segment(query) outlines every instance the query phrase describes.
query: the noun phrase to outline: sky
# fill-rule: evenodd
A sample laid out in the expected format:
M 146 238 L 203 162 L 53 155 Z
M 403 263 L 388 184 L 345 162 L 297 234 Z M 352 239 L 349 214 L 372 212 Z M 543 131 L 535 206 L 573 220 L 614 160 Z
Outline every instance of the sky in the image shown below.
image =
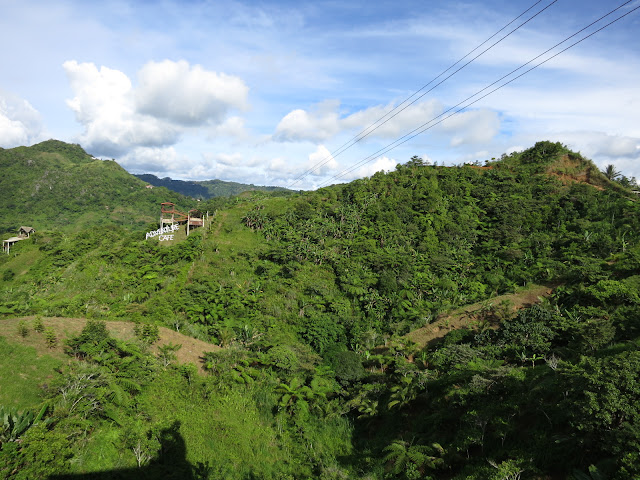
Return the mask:
M 114 159 L 131 173 L 147 173 L 184 180 L 223 180 L 309 190 L 390 170 L 416 155 L 428 162 L 449 165 L 486 160 L 530 147 L 540 140 L 559 141 L 593 160 L 600 168 L 611 163 L 626 176 L 640 177 L 640 9 L 492 93 L 495 88 L 640 5 L 640 0 L 632 0 L 613 14 L 488 89 L 483 89 L 582 29 L 627 0 L 540 0 L 499 0 L 455 1 L 393 0 L 359 1 L 341 0 L 243 2 L 224 0 L 150 1 L 0 0 L 0 148 L 30 145 L 52 138 L 80 145 L 97 158 Z M 489 38 L 533 5 L 532 9 L 486 43 Z

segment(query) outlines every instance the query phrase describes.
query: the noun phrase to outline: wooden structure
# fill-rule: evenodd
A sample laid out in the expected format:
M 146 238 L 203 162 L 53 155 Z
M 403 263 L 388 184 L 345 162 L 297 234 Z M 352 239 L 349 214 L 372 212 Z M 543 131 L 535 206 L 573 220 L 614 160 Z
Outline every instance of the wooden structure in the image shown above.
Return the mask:
M 192 215 L 199 210 L 193 209 L 188 212 L 187 230 L 186 231 L 187 236 L 188 236 L 192 227 L 201 227 L 204 225 L 204 221 L 202 217 L 199 217 Z
M 166 224 L 172 224 L 177 223 L 184 224 L 188 219 L 188 215 L 181 212 L 175 209 L 175 204 L 170 202 L 161 202 L 161 208 L 160 227 L 162 227 Z
M 17 242 L 29 238 L 32 233 L 35 233 L 35 229 L 33 227 L 25 226 L 21 226 L 18 232 L 18 237 L 10 237 L 9 239 L 3 240 L 3 251 L 8 254 L 10 253 L 10 248 Z
M 175 204 L 170 202 L 163 202 L 161 205 L 161 209 L 160 226 L 161 228 L 167 224 L 172 224 L 177 223 L 182 224 L 186 224 L 186 231 L 187 237 L 193 228 L 202 227 L 204 224 L 205 220 L 202 215 L 198 210 L 194 209 L 191 210 L 186 214 L 175 209 Z
M 29 238 L 31 233 L 35 233 L 35 229 L 33 227 L 25 226 L 21 226 L 19 230 L 19 236 L 25 238 Z

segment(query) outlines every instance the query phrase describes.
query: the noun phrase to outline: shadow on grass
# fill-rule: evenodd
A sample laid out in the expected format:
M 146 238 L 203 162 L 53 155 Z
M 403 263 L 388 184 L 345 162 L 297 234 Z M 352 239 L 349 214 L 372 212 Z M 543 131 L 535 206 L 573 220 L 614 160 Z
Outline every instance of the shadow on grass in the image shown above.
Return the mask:
M 210 466 L 205 464 L 192 465 L 186 459 L 186 447 L 185 442 L 180 432 L 180 421 L 175 421 L 172 425 L 160 432 L 160 448 L 156 458 L 144 467 L 116 469 L 97 472 L 74 474 L 61 474 L 49 476 L 47 480 L 112 480 L 116 479 L 123 480 L 135 479 L 140 480 L 165 479 L 196 480 L 209 478 Z

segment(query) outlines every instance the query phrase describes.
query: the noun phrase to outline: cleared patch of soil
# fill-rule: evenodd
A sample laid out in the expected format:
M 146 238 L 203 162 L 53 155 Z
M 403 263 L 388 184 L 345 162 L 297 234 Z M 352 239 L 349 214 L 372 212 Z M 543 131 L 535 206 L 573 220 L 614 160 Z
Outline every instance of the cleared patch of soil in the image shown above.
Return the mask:
M 87 319 L 83 318 L 41 317 L 45 328 L 52 327 L 58 338 L 58 343 L 56 347 L 51 349 L 47 347 L 44 334 L 33 330 L 34 315 L 17 318 L 6 318 L 0 320 L 0 336 L 5 337 L 8 341 L 33 347 L 39 355 L 48 355 L 59 358 L 68 358 L 63 349 L 65 340 L 79 334 L 86 323 Z M 221 350 L 221 347 L 196 339 L 189 337 L 164 327 L 159 327 L 159 340 L 150 348 L 153 353 L 158 353 L 158 347 L 169 343 L 183 345 L 176 353 L 178 363 L 182 364 L 189 363 L 195 363 L 203 372 L 202 355 L 206 352 Z M 135 340 L 134 329 L 135 323 L 122 321 L 107 321 L 106 326 L 112 336 L 121 340 Z M 25 337 L 18 335 L 18 324 L 23 319 L 29 330 L 29 334 Z
M 493 317 L 494 322 L 489 321 L 492 327 L 497 327 L 495 320 L 499 317 L 501 309 L 511 310 L 510 313 L 539 302 L 541 297 L 547 297 L 552 293 L 554 286 L 534 285 L 518 293 L 498 296 L 491 299 L 462 307 L 451 312 L 439 315 L 434 322 L 409 333 L 404 337 L 414 342 L 421 348 L 435 343 L 451 331 L 460 328 L 478 328 L 480 323 Z M 496 312 L 492 315 L 491 311 Z

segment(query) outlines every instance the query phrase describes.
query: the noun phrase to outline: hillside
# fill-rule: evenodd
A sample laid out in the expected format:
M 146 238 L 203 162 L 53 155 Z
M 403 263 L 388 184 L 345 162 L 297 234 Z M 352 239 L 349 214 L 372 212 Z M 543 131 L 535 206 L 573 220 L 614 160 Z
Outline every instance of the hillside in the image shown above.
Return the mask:
M 32 420 L 44 405 L 42 421 L 1 441 L 0 474 L 10 478 L 223 478 L 412 479 L 475 480 L 517 478 L 532 480 L 600 478 L 623 479 L 640 477 L 640 351 L 640 201 L 626 188 L 602 177 L 591 161 L 559 144 L 539 142 L 534 147 L 479 166 L 434 167 L 415 157 L 392 172 L 310 192 L 280 195 L 251 191 L 230 200 L 217 200 L 213 223 L 172 244 L 144 239 L 144 228 L 95 227 L 74 233 L 39 232 L 34 241 L 19 242 L 9 255 L 0 255 L 0 314 L 15 333 L 0 342 L 3 351 L 46 385 L 39 403 L 32 387 L 28 398 L 0 377 L 4 401 L 22 408 Z M 161 326 L 218 347 L 190 366 L 149 347 L 142 335 L 127 342 L 109 333 L 108 325 L 136 323 L 143 333 Z M 68 336 L 66 364 L 28 350 L 29 337 L 43 341 L 33 322 L 41 315 L 52 335 L 62 338 L 66 318 L 81 319 Z M 16 326 L 16 317 L 30 319 Z
M 92 157 L 79 146 L 53 140 L 49 140 L 33 146 L 0 150 L 0 169 L 3 173 L 0 179 L 3 207 L 0 213 L 0 232 L 14 232 L 22 225 L 33 226 L 36 230 L 53 229 L 68 231 L 76 231 L 96 225 L 121 225 L 129 228 L 138 227 L 156 221 L 159 216 L 159 203 L 169 201 L 187 206 L 184 197 L 165 189 L 145 189 L 146 184 L 128 173 L 114 161 L 103 161 Z
M 151 174 L 140 174 L 135 176 L 151 185 L 165 187 L 168 189 L 186 196 L 198 199 L 208 199 L 214 197 L 226 197 L 238 195 L 246 191 L 281 192 L 286 192 L 287 190 L 281 187 L 263 186 L 256 186 L 252 184 L 245 184 L 214 179 L 205 181 L 192 181 L 174 180 L 168 177 L 163 178 L 159 178 Z

